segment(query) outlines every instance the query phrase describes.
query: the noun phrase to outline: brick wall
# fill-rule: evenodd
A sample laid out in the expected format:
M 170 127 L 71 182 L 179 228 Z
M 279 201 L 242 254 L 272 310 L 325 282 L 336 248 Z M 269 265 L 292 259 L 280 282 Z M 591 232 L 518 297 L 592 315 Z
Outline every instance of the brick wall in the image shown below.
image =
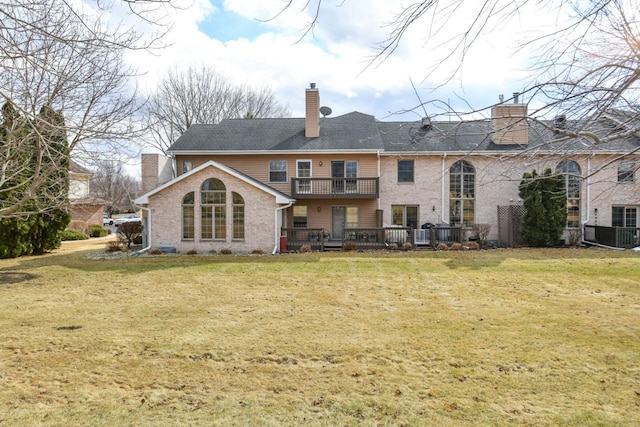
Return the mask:
M 153 246 L 174 246 L 178 252 L 186 252 L 193 249 L 199 252 L 206 252 L 212 250 L 230 249 L 235 253 L 248 253 L 254 250 L 260 250 L 266 253 L 271 253 L 275 243 L 275 210 L 278 206 L 273 196 L 239 179 L 225 173 L 212 166 L 196 174 L 181 180 L 168 188 L 149 197 L 149 206 L 152 211 L 151 237 Z M 222 241 L 203 240 L 199 238 L 201 229 L 200 210 L 200 186 L 207 178 L 218 178 L 226 185 L 226 238 Z M 195 194 L 195 240 L 182 240 L 182 198 L 192 190 Z M 245 204 L 245 239 L 241 241 L 232 240 L 233 222 L 231 192 L 236 192 L 244 198 Z M 278 221 L 278 233 L 280 228 L 280 222 Z

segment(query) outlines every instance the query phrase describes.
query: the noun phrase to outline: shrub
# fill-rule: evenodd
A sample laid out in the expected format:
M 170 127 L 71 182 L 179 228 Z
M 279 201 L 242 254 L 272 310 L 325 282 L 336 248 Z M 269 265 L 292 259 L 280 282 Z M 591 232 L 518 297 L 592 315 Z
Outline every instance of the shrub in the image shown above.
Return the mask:
M 196 255 L 198 253 L 196 249 L 191 249 L 185 253 L 188 255 Z
M 84 233 L 88 234 L 87 232 L 87 228 L 88 226 L 86 222 L 81 220 L 74 220 L 69 222 L 69 224 L 67 228 L 71 229 Z
M 251 254 L 257 255 L 261 255 L 265 253 L 264 252 L 262 249 L 255 249 L 251 251 Z
M 208 252 L 211 254 L 217 254 L 217 251 L 214 249 L 212 249 Z
M 391 243 L 388 245 L 388 249 L 393 250 L 397 250 L 398 248 L 398 244 L 396 243 Z
M 413 249 L 413 245 L 409 242 L 405 242 L 402 247 L 404 251 L 405 250 L 411 250 Z
M 442 242 L 437 245 L 436 250 L 442 251 L 444 250 L 448 250 L 449 248 L 447 244 Z
M 122 250 L 122 247 L 120 242 L 116 240 L 117 241 L 111 241 L 107 244 L 105 249 L 107 253 L 108 252 L 117 252 Z
M 127 248 L 131 248 L 130 247 L 133 242 L 134 244 L 137 239 L 141 239 L 143 228 L 142 224 L 138 222 L 129 221 L 122 224 L 118 228 L 118 235 L 119 239 L 127 245 Z
M 95 237 L 93 238 L 107 236 L 108 232 L 101 225 L 97 224 L 92 224 L 87 227 L 87 234 L 91 237 Z
M 307 244 L 301 246 L 300 251 L 302 253 L 306 253 L 311 252 L 311 246 Z
M 480 246 L 483 246 L 490 232 L 491 228 L 490 224 L 480 223 L 473 225 L 473 231 L 475 235 L 475 237 L 477 241 Z
M 468 242 L 464 244 L 464 247 L 467 249 L 476 250 L 480 248 L 480 244 L 477 242 Z
M 453 243 L 449 249 L 450 250 L 456 250 L 458 251 L 463 249 L 463 248 L 462 244 L 458 243 Z
M 85 240 L 89 239 L 89 235 L 81 232 L 77 230 L 70 228 L 66 228 L 61 234 L 62 240 L 65 241 Z
M 525 173 L 519 187 L 519 194 L 523 201 L 525 209 L 522 225 L 522 238 L 527 245 L 540 247 L 557 245 L 567 223 L 567 200 L 564 176 L 553 173 L 551 169 L 546 169 L 542 175 L 538 175 L 534 169 L 532 173 Z
M 163 254 L 162 250 L 161 250 L 157 248 L 153 248 L 148 251 L 148 253 L 151 255 L 161 255 Z
M 225 255 L 229 255 L 232 254 L 232 250 L 228 248 L 224 248 L 220 250 L 220 253 Z
M 352 241 L 348 241 L 342 244 L 342 251 L 346 252 L 351 251 L 357 251 L 358 248 L 356 243 Z
M 568 242 L 570 246 L 575 247 L 579 247 L 581 243 L 582 234 L 582 230 L 578 228 L 579 229 L 572 229 L 568 231 Z

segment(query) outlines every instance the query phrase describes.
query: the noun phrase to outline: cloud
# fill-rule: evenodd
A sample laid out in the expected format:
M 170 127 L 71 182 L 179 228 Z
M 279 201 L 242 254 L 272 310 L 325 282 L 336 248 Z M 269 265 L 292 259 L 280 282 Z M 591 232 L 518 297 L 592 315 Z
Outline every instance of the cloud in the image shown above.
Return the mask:
M 494 27 L 485 29 L 465 56 L 461 66 L 459 56 L 447 57 L 452 48 L 450 42 L 465 29 L 465 17 L 455 21 L 429 21 L 430 17 L 409 29 L 393 54 L 381 61 L 372 61 L 378 43 L 385 40 L 390 27 L 386 26 L 401 10 L 402 5 L 384 0 L 369 0 L 323 1 L 317 25 L 311 33 L 301 39 L 305 28 L 313 19 L 314 1 L 305 9 L 306 0 L 293 0 L 290 7 L 281 13 L 284 2 L 256 0 L 189 0 L 189 7 L 173 9 L 169 14 L 174 26 L 165 41 L 170 45 L 161 51 L 147 54 L 136 52 L 128 56 L 128 61 L 144 73 L 139 80 L 140 87 L 150 91 L 169 68 L 203 64 L 211 65 L 233 81 L 271 87 L 281 103 L 289 106 L 295 116 L 303 115 L 304 89 L 312 82 L 316 82 L 321 91 L 322 102 L 332 106 L 334 116 L 356 110 L 381 118 L 396 119 L 413 119 L 426 113 L 420 108 L 414 113 L 396 116 L 388 114 L 414 108 L 421 103 L 437 99 L 462 109 L 477 108 L 496 102 L 499 94 L 521 90 L 528 75 L 526 71 L 532 53 L 514 48 L 517 40 L 533 35 L 545 23 L 554 25 L 552 13 L 534 15 L 526 8 L 516 18 L 496 22 Z M 435 29 L 431 34 L 425 33 L 428 23 Z M 476 11 L 471 8 L 465 12 L 471 17 Z

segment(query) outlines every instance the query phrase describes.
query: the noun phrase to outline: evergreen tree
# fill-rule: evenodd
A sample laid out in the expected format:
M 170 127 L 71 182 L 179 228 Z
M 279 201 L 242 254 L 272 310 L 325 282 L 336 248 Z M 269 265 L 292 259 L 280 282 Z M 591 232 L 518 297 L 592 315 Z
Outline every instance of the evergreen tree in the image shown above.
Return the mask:
M 552 169 L 548 169 L 540 176 L 534 169 L 531 174 L 525 173 L 519 187 L 519 195 L 523 199 L 525 210 L 522 227 L 522 236 L 525 243 L 530 246 L 540 247 L 557 245 L 566 225 L 567 217 L 565 180 L 561 175 L 553 174 Z
M 62 233 L 70 221 L 70 215 L 68 210 L 69 168 L 69 157 L 65 126 L 62 116 L 46 105 L 42 108 L 36 122 L 30 122 L 19 115 L 9 100 L 2 108 L 3 119 L 0 128 L 0 146 L 3 168 L 0 178 L 0 197 L 6 202 L 15 204 L 20 203 L 18 216 L 0 219 L 0 258 L 14 257 L 33 254 L 41 254 L 60 246 Z M 45 183 L 34 183 L 30 176 L 44 177 Z

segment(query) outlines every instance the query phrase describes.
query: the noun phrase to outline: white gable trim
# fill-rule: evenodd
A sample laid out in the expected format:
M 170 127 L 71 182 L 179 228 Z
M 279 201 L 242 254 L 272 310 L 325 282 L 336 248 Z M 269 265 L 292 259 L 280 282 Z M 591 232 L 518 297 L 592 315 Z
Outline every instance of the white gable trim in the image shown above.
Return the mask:
M 209 167 L 213 167 L 238 179 L 275 197 L 277 204 L 285 204 L 294 203 L 295 199 L 289 197 L 265 185 L 242 174 L 235 170 L 217 162 L 210 160 L 186 173 L 162 185 L 135 199 L 134 203 L 138 205 L 144 205 L 149 203 L 149 197 L 154 195 L 193 175 L 197 174 Z

